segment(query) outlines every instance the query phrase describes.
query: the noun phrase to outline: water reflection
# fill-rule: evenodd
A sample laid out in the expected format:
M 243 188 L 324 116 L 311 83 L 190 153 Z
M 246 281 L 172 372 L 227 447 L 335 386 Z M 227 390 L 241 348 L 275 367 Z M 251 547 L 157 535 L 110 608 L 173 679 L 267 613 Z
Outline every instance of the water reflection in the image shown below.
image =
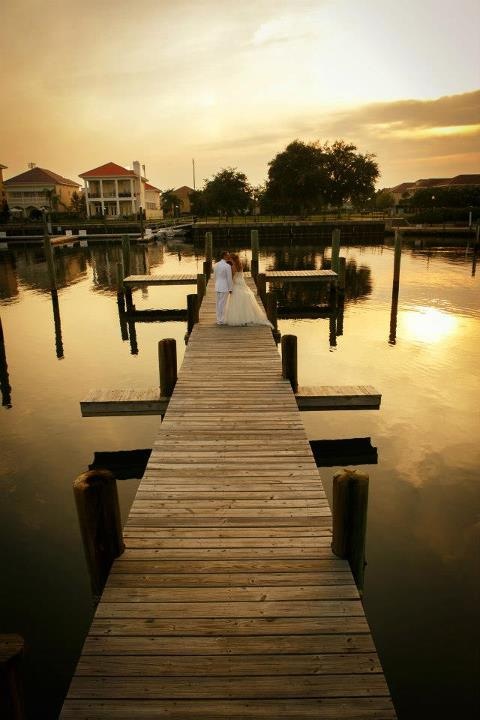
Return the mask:
M 418 307 L 414 310 L 402 312 L 402 322 L 405 328 L 408 339 L 418 342 L 425 343 L 435 343 L 454 333 L 458 328 L 458 318 L 453 315 L 431 307 Z
M 12 408 L 11 397 L 11 388 L 9 380 L 8 368 L 2 322 L 0 317 L 0 381 L 2 397 L 2 406 L 8 408 Z

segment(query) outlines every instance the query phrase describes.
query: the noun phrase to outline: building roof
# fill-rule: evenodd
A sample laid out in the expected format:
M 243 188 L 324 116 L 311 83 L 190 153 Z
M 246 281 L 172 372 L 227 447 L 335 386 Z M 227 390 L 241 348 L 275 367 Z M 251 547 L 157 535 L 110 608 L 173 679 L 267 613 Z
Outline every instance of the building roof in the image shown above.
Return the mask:
M 152 190 L 160 193 L 161 191 L 161 190 L 152 185 L 147 182 L 145 182 L 145 189 L 148 190 Z
M 180 191 L 187 191 L 188 193 L 193 192 L 194 192 L 193 188 L 192 188 L 188 186 L 184 185 L 185 186 L 181 186 L 173 191 L 173 193 L 176 193 Z
M 416 184 L 413 182 L 405 182 L 389 189 L 391 190 L 389 191 L 398 193 L 399 192 L 404 192 Z
M 420 179 L 415 182 L 415 186 L 418 187 L 429 188 L 437 186 L 441 186 L 449 184 L 450 178 L 429 178 L 425 179 Z
M 35 167 L 25 172 L 4 181 L 4 185 L 9 186 L 9 185 L 26 184 L 56 184 L 80 187 L 79 183 L 76 182 L 63 177 L 47 169 Z
M 3 164 L 0 164 L 0 168 L 1 170 L 6 169 L 7 169 L 7 166 L 1 165 Z
M 96 177 L 121 177 L 119 176 L 137 177 L 133 170 L 129 170 L 113 162 L 109 162 L 91 170 L 79 174 L 79 177 L 85 178 Z
M 464 174 L 456 176 L 450 180 L 449 184 L 450 186 L 463 185 L 480 185 L 480 174 Z

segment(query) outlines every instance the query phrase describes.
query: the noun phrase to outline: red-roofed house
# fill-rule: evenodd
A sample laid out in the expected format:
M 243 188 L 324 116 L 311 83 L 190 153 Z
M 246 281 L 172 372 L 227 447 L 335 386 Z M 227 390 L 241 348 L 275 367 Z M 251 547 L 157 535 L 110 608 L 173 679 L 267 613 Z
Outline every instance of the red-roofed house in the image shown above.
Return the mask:
M 16 211 L 29 217 L 34 211 L 45 209 L 56 211 L 65 212 L 70 211 L 73 192 L 79 192 L 80 185 L 76 182 L 63 177 L 47 169 L 36 167 L 32 167 L 27 171 L 4 181 L 4 185 L 7 195 L 7 200 L 11 211 Z
M 150 185 L 147 190 L 147 180 L 145 176 L 145 170 L 138 161 L 134 161 L 131 170 L 111 162 L 80 174 L 79 176 L 84 179 L 87 213 L 89 217 L 100 216 L 115 217 L 130 216 L 138 213 L 141 208 L 145 209 L 146 218 L 161 217 L 160 202 L 160 191 Z M 153 196 L 156 192 L 158 198 L 156 202 Z

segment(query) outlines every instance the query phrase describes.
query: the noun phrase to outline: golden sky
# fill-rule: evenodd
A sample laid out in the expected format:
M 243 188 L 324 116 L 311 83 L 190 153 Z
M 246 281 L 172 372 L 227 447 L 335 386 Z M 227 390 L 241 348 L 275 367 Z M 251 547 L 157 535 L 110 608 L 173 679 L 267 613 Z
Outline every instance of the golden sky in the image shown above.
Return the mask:
M 112 160 L 128 167 L 135 158 L 145 164 L 150 181 L 162 189 L 192 183 L 191 159 L 195 158 L 198 184 L 224 166 L 239 167 L 254 185 L 265 180 L 268 162 L 293 139 L 331 141 L 341 138 L 354 142 L 362 152 L 376 152 L 381 171 L 380 187 L 421 178 L 480 172 L 480 53 L 478 0 L 221 0 L 82 0 L 74 4 L 63 0 L 2 0 L 0 4 L 0 35 L 2 86 L 0 163 L 8 166 L 5 178 L 26 170 L 30 161 L 78 181 L 79 173 Z

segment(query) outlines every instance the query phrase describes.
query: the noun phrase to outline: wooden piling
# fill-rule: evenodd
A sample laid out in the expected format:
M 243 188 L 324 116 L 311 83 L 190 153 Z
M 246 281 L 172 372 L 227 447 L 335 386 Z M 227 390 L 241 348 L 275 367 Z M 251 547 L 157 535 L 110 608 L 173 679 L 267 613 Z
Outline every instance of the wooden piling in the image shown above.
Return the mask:
M 275 292 L 268 292 L 266 295 L 266 310 L 267 316 L 269 320 L 272 324 L 274 329 L 277 329 L 278 325 L 277 310 L 277 298 Z
M 206 275 L 203 273 L 199 273 L 197 276 L 197 293 L 200 306 L 201 304 L 206 292 Z
M 207 231 L 205 234 L 205 259 L 211 262 L 213 258 L 213 235 L 211 231 Z
M 22 676 L 22 667 L 24 651 L 24 640 L 19 634 L 2 634 L 0 637 L 0 717 L 4 720 L 25 720 L 26 716 L 25 709 Z
M 197 294 L 188 294 L 187 297 L 187 333 L 190 334 L 195 324 L 199 322 L 199 307 L 198 298 Z
M 259 233 L 257 229 L 252 229 L 251 232 L 251 273 L 254 278 L 256 278 L 258 274 L 259 264 Z
M 73 483 L 73 488 L 85 553 L 90 572 L 93 594 L 100 595 L 107 578 L 114 559 L 122 554 L 125 548 L 123 537 L 116 479 L 110 471 L 104 470 L 91 470 L 80 475 Z
M 172 338 L 168 338 L 159 341 L 158 346 L 160 385 L 160 393 L 161 397 L 171 397 L 177 380 L 177 363 L 176 340 Z
M 343 295 L 345 294 L 346 280 L 346 257 L 338 257 L 338 275 L 337 286 L 339 294 Z
M 120 292 L 123 296 L 124 288 L 123 282 L 124 276 L 123 267 L 121 262 L 117 262 L 116 265 L 116 272 L 117 292 L 117 296 Z
M 131 258 L 130 241 L 129 237 L 126 235 L 122 237 L 122 256 L 124 273 L 124 277 L 130 275 L 131 265 Z
M 332 550 L 337 556 L 348 559 L 353 574 L 358 588 L 362 589 L 365 561 L 365 544 L 367 516 L 369 476 L 356 470 L 345 470 L 335 474 L 333 480 L 333 527 Z
M 11 397 L 11 388 L 9 380 L 8 366 L 7 361 L 4 337 L 2 322 L 0 317 L 0 383 L 2 399 L 2 406 L 9 408 L 12 408 Z
M 332 235 L 331 263 L 331 268 L 333 271 L 338 273 L 338 264 L 340 248 L 340 239 L 341 233 L 340 229 L 337 228 L 333 230 Z
M 206 283 L 208 284 L 211 275 L 212 265 L 211 261 L 205 260 L 203 263 L 203 274 L 205 275 L 206 279 Z
M 400 272 L 401 263 L 402 241 L 402 236 L 400 230 L 395 230 L 394 260 L 393 284 L 399 286 Z
M 256 282 L 258 294 L 264 306 L 266 305 L 266 275 L 263 273 L 259 273 L 256 278 Z
M 213 248 L 213 235 L 211 231 L 207 231 L 205 234 L 205 254 L 204 273 L 209 281 L 211 274 L 212 270 Z
M 290 381 L 293 391 L 297 393 L 298 387 L 298 374 L 297 351 L 297 337 L 294 335 L 284 335 L 281 339 L 282 363 L 282 377 Z
M 53 248 L 51 244 L 50 238 L 48 235 L 44 237 L 43 244 L 45 256 L 46 260 L 49 279 L 51 288 L 56 290 L 56 274 L 54 260 L 54 252 Z
M 389 344 L 394 345 L 396 344 L 396 335 L 398 308 L 399 286 L 401 261 L 402 243 L 402 239 L 400 231 L 396 230 L 395 233 L 394 258 L 394 268 L 392 286 L 391 311 L 390 316 Z

